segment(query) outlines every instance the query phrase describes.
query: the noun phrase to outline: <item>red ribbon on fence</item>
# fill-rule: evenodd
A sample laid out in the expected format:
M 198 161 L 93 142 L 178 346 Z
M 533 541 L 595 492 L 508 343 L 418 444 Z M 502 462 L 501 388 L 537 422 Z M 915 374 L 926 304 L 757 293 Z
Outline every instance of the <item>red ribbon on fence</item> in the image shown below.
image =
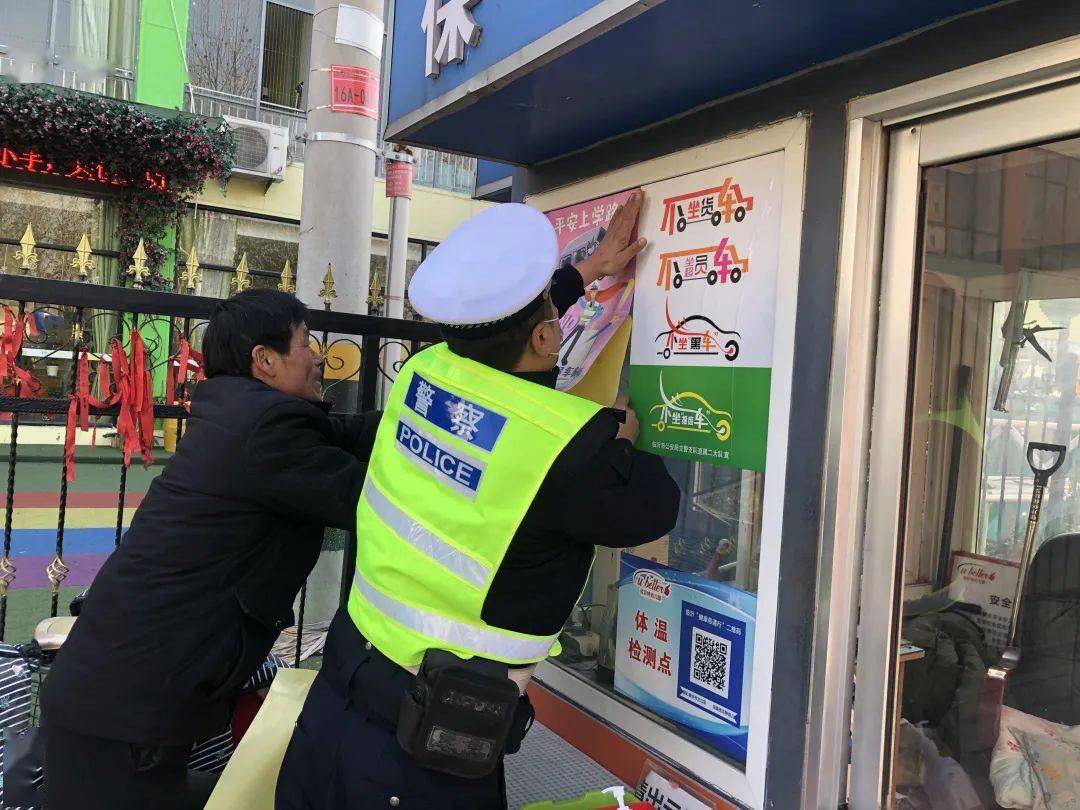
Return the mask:
M 167 365 L 166 386 L 166 398 L 169 405 L 181 404 L 190 412 L 190 394 L 186 387 L 189 377 L 193 372 L 196 383 L 205 379 L 203 354 L 191 348 L 186 338 L 181 337 L 177 353 L 170 358 Z M 193 362 L 195 369 L 190 368 Z M 178 390 L 180 398 L 178 403 Z
M 153 428 L 154 423 L 151 376 L 146 364 L 146 351 L 138 331 L 132 330 L 129 356 L 125 357 L 122 341 L 114 337 L 109 345 L 111 356 L 112 380 L 111 391 L 103 357 L 99 360 L 98 369 L 99 386 L 103 399 L 94 398 L 90 393 L 89 370 L 89 353 L 86 345 L 80 348 L 76 372 L 76 388 L 70 399 L 65 444 L 65 474 L 68 482 L 75 480 L 75 429 L 88 430 L 90 407 L 103 408 L 118 404 L 117 432 L 123 443 L 123 460 L 125 467 L 129 466 L 133 453 L 139 451 L 145 466 L 152 464 Z
M 9 396 L 39 397 L 43 392 L 43 387 L 30 372 L 19 367 L 17 362 L 24 338 L 27 320 L 26 314 L 17 317 L 9 307 L 3 306 L 3 330 L 0 334 L 0 391 Z

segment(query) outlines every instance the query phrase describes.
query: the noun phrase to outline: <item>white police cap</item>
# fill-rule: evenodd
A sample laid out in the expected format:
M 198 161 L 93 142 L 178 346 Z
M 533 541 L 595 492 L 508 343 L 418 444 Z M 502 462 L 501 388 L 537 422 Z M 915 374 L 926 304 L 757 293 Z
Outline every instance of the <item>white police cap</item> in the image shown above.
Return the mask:
M 447 326 L 468 328 L 495 324 L 521 312 L 538 301 L 549 285 L 558 262 L 558 248 L 555 230 L 544 214 L 524 204 L 508 203 L 490 207 L 459 226 L 418 267 L 409 286 L 409 300 L 414 309 L 422 316 Z

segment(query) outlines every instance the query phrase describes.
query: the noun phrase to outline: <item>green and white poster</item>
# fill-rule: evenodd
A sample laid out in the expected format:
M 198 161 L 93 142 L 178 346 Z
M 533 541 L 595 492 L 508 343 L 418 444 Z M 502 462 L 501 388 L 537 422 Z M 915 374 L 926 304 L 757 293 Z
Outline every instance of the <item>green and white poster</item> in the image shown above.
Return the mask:
M 662 455 L 757 471 L 765 469 L 780 239 L 784 155 L 782 151 L 644 186 L 646 196 L 638 232 L 650 240 L 647 249 L 639 256 L 631 352 L 630 397 L 641 423 L 640 448 Z

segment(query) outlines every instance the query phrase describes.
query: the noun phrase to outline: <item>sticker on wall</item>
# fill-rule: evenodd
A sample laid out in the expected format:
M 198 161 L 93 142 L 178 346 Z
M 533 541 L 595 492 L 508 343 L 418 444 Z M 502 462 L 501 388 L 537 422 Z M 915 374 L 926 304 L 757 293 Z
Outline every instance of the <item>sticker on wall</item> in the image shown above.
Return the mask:
M 379 102 L 379 73 L 368 69 L 342 65 L 332 65 L 330 69 L 331 75 L 331 110 L 336 113 L 348 113 L 377 119 Z
M 638 229 L 650 242 L 638 259 L 638 281 L 633 309 L 634 329 L 631 344 L 630 398 L 641 419 L 640 447 L 658 454 L 757 471 L 765 468 L 779 253 L 783 155 L 782 151 L 644 186 L 646 197 Z
M 685 572 L 626 553 L 621 554 L 616 639 L 615 689 L 647 708 L 675 721 L 739 761 L 745 761 L 751 684 L 749 678 L 755 631 L 756 597 L 730 585 L 716 582 L 701 573 Z
M 948 595 L 950 599 L 974 604 L 981 608 L 981 612 L 971 617 L 983 632 L 988 651 L 999 652 L 1008 644 L 1009 627 L 1014 607 L 1014 599 L 1020 564 L 1009 560 L 959 551 L 954 551 L 951 556 Z
M 636 260 L 632 260 L 621 275 L 603 278 L 588 286 L 583 297 L 564 314 L 561 323 L 563 338 L 559 361 L 560 372 L 557 384 L 559 390 L 568 391 L 582 380 L 604 348 L 631 312 L 636 280 Z M 579 264 L 590 256 L 604 237 L 617 208 L 626 202 L 634 188 L 620 193 L 547 212 L 547 216 L 556 230 L 560 255 L 559 264 Z

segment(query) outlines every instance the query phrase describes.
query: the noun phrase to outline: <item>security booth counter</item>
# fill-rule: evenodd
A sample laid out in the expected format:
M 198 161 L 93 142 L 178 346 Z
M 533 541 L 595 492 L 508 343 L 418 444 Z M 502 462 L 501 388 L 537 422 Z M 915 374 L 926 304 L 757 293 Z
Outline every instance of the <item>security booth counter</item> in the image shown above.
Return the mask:
M 641 421 L 639 447 L 661 455 L 683 492 L 678 521 L 667 535 L 637 549 L 599 549 L 590 579 L 560 638 L 561 653 L 539 667 L 530 691 L 540 720 L 662 808 L 979 808 L 1060 806 L 1073 786 L 1079 721 L 1071 714 L 1080 670 L 1076 600 L 1080 585 L 1073 504 L 1080 310 L 1075 285 L 1080 227 L 1080 98 L 1080 9 L 1067 2 L 794 3 L 581 0 L 539 8 L 480 0 L 421 25 L 430 3 L 398 0 L 393 8 L 387 138 L 513 163 L 513 196 L 545 213 L 557 233 L 562 262 L 581 262 L 602 238 L 615 208 L 638 188 L 646 195 L 637 231 L 649 244 L 622 276 L 600 280 L 563 317 L 560 388 L 607 404 L 626 391 Z M 439 47 L 448 24 L 462 51 Z

